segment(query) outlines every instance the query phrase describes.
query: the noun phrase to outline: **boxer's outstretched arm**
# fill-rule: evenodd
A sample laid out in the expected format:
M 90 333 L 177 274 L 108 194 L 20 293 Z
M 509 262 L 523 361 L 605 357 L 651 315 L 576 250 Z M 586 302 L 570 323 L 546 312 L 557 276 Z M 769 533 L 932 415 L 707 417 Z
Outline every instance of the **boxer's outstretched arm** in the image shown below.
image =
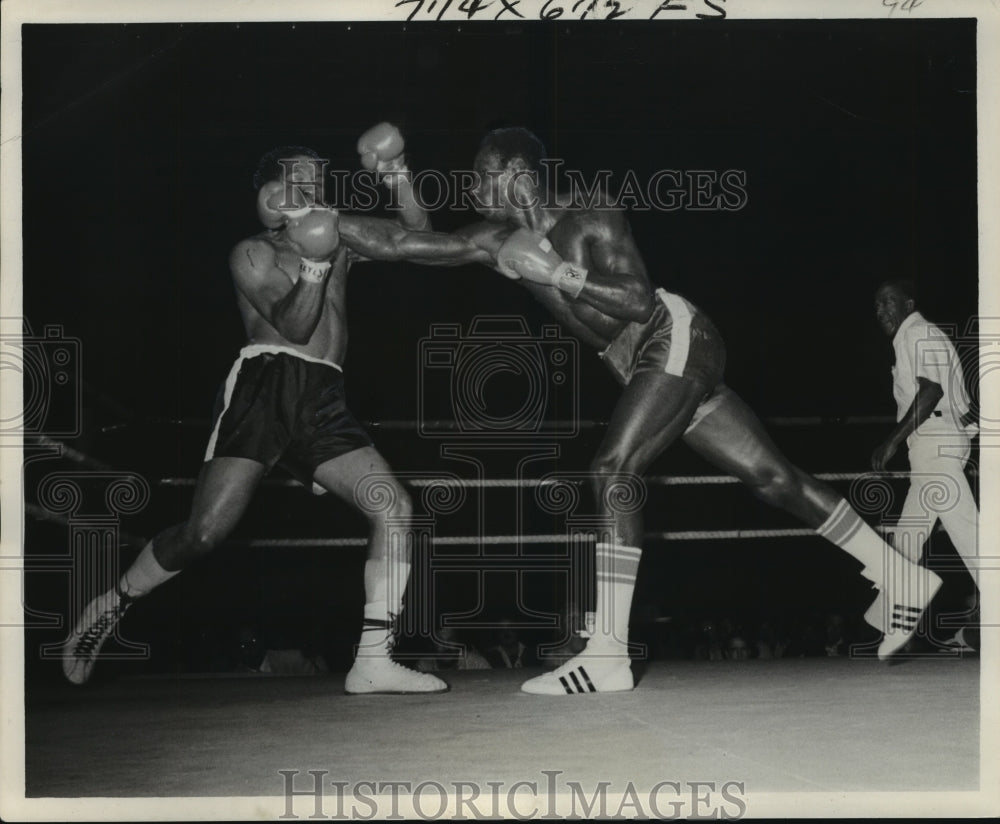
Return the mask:
M 412 231 L 433 231 L 430 214 L 420 205 L 415 196 L 411 181 L 406 176 L 402 176 L 396 186 L 396 196 L 399 206 L 397 221 L 403 228 Z
M 384 261 L 408 261 L 427 265 L 458 266 L 470 263 L 481 263 L 491 266 L 493 261 L 489 252 L 479 246 L 470 238 L 454 234 L 407 230 L 394 221 L 378 218 L 361 217 L 341 214 L 339 224 L 341 240 L 350 250 L 365 259 Z

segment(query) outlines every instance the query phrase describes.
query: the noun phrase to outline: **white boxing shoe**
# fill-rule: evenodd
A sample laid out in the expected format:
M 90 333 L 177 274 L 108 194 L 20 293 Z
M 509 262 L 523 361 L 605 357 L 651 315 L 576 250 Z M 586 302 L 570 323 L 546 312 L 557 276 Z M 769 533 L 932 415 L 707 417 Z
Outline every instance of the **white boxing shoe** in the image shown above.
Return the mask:
M 567 695 L 629 691 L 634 688 L 634 681 L 627 652 L 601 654 L 588 648 L 555 670 L 522 683 L 521 691 L 537 695 Z
M 880 632 L 884 633 L 886 628 L 886 616 L 885 597 L 882 589 L 877 589 L 875 598 L 870 605 L 864 614 L 864 620 L 870 625 Z
M 924 612 L 942 585 L 942 580 L 937 574 L 922 566 L 901 559 L 892 569 L 875 599 L 864 615 L 865 620 L 884 634 L 877 653 L 879 660 L 886 660 L 901 649 L 913 636 Z
M 446 692 L 450 689 L 447 683 L 433 675 L 414 671 L 395 662 L 387 655 L 367 655 L 358 655 L 345 680 L 345 694 L 401 694 Z
M 62 652 L 62 667 L 65 677 L 74 684 L 81 685 L 89 680 L 101 649 L 106 640 L 110 637 L 119 621 L 132 603 L 132 599 L 113 589 L 93 599 L 82 612 L 70 638 L 64 646 Z

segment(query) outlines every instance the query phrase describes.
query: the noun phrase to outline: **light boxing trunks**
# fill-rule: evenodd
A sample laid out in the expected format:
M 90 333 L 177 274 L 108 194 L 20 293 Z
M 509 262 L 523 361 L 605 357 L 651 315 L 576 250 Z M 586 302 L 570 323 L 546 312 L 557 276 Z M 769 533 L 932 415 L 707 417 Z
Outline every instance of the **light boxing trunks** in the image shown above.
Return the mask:
M 205 460 L 221 457 L 239 457 L 255 460 L 270 469 L 279 462 L 302 482 L 309 486 L 318 465 L 362 447 L 372 446 L 372 441 L 348 409 L 345 400 L 343 372 L 338 365 L 305 355 L 293 349 L 279 346 L 254 344 L 242 349 L 227 378 L 217 405 L 211 437 L 205 455 Z

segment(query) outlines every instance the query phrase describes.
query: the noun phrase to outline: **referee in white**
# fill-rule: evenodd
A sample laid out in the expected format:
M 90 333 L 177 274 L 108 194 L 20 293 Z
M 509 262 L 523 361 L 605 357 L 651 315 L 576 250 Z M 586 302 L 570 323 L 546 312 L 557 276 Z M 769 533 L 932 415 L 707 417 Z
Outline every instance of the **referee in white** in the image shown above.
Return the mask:
M 959 356 L 946 334 L 917 311 L 914 282 L 900 278 L 883 282 L 876 292 L 875 307 L 878 322 L 892 343 L 895 354 L 893 392 L 897 407 L 897 425 L 872 455 L 872 468 L 880 472 L 905 441 L 909 452 L 910 484 L 895 533 L 895 548 L 915 563 L 919 563 L 927 537 L 939 518 L 973 578 L 977 553 L 978 509 L 964 470 L 970 454 L 971 438 L 978 432 L 969 401 Z

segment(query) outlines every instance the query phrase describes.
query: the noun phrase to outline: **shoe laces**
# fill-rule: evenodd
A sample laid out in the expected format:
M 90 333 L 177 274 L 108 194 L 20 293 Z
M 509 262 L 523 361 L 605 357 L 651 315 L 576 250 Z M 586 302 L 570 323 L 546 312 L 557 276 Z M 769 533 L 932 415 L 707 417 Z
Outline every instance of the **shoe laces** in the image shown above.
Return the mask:
M 89 656 L 100 642 L 117 622 L 128 607 L 128 602 L 124 598 L 118 603 L 104 610 L 97 619 L 82 635 L 74 647 L 74 653 L 78 655 Z
M 389 613 L 388 620 L 374 619 L 365 618 L 363 622 L 363 631 L 383 630 L 385 634 L 384 644 L 388 654 L 391 655 L 395 649 L 399 627 L 399 615 L 395 613 Z

